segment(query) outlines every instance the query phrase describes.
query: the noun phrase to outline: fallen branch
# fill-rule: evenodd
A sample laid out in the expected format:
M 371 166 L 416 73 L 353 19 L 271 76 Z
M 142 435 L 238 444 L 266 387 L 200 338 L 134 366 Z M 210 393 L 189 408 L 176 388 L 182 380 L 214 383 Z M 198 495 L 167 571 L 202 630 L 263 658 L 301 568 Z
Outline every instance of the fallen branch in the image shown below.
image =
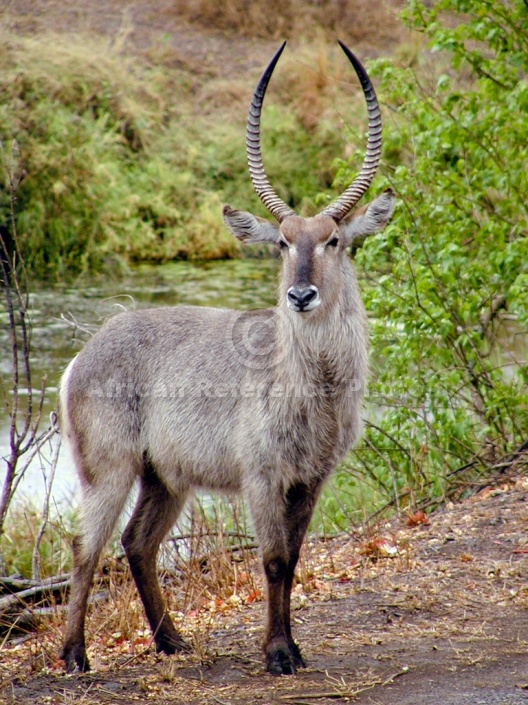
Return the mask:
M 54 595 L 62 592 L 70 587 L 70 577 L 57 581 L 46 580 L 34 586 L 16 592 L 10 595 L 4 596 L 0 598 L 0 616 L 2 618 L 16 607 L 27 608 L 26 600 L 31 599 L 40 599 Z
M 39 584 L 39 581 L 28 579 L 15 578 L 7 576 L 3 576 L 5 577 L 0 577 L 0 592 L 5 592 L 12 593 L 31 588 Z
M 0 630 L 3 634 L 3 640 L 10 640 L 15 633 L 27 633 L 35 630 L 38 626 L 42 618 L 56 615 L 67 611 L 69 606 L 52 604 L 48 606 L 29 606 L 25 603 L 19 600 L 20 593 L 8 597 L 18 601 L 10 606 L 19 608 L 0 612 Z M 90 597 L 89 603 L 92 604 L 109 599 L 110 595 L 109 590 L 102 590 Z M 63 589 L 69 586 L 70 580 L 64 581 L 61 588 L 59 583 L 55 583 L 56 590 Z M 12 639 L 16 644 L 16 637 Z
M 9 627 L 9 631 L 28 632 L 35 630 L 37 627 L 41 618 L 55 615 L 59 612 L 65 612 L 68 607 L 60 605 L 51 607 L 26 608 L 19 612 L 10 619 L 9 623 L 5 623 L 5 616 L 0 616 L 0 627 L 3 629 Z

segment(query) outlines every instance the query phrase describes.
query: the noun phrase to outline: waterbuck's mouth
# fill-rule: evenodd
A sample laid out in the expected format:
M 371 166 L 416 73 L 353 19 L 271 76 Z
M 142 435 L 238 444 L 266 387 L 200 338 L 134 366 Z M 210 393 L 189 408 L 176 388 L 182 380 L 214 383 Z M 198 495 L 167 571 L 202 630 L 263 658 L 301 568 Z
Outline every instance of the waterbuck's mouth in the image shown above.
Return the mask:
M 289 298 L 287 301 L 288 308 L 293 311 L 300 313 L 307 313 L 314 310 L 321 304 L 321 299 L 318 295 L 313 301 L 305 305 L 300 305 L 293 303 Z

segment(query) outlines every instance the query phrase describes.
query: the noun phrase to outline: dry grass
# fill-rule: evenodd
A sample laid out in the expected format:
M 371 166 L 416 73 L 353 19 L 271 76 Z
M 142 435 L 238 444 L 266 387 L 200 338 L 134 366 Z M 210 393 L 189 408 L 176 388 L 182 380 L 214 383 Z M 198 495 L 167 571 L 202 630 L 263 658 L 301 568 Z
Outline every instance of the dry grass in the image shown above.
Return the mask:
M 123 120 L 124 129 L 133 130 L 135 124 L 142 124 L 144 131 L 143 135 L 135 134 L 129 138 L 138 141 L 133 148 L 138 149 L 148 130 L 161 119 L 165 107 L 157 90 L 148 90 L 148 83 L 141 79 L 143 70 L 133 57 L 124 55 L 125 38 L 118 34 L 112 41 L 101 37 L 79 33 L 72 42 L 71 36 L 50 31 L 34 36 L 14 35 L 5 24 L 0 26 L 3 50 L 0 60 L 0 68 L 7 73 L 16 65 L 18 72 L 18 82 L 28 84 L 21 87 L 20 92 L 24 97 L 24 89 L 28 91 L 27 98 L 31 98 L 32 84 L 27 80 L 29 75 L 34 85 L 44 86 L 49 96 L 62 104 L 76 106 L 79 111 L 91 110 L 96 118 L 104 106 L 100 103 L 104 97 L 113 113 Z
M 200 662 L 207 661 L 210 650 L 210 633 L 218 615 L 261 601 L 263 594 L 255 543 L 248 531 L 246 521 L 238 503 L 229 506 L 220 500 L 213 506 L 205 510 L 200 502 L 195 502 L 177 530 L 164 543 L 160 557 L 160 582 L 168 610 L 177 626 L 191 645 L 195 658 Z M 108 595 L 108 599 L 91 608 L 87 626 L 87 641 L 89 645 L 89 657 L 94 664 L 104 664 L 116 654 L 128 654 L 135 658 L 151 650 L 152 636 L 143 612 L 143 608 L 128 568 L 121 554 L 116 558 L 106 558 L 99 573 L 96 589 Z
M 367 41 L 372 44 L 385 46 L 395 41 L 393 20 L 395 13 L 403 4 L 400 0 L 310 0 L 261 0 L 249 2 L 245 0 L 177 0 L 174 4 L 174 12 L 192 22 L 208 28 L 213 27 L 233 34 L 264 38 L 328 37 L 333 40 L 337 36 L 354 43 Z

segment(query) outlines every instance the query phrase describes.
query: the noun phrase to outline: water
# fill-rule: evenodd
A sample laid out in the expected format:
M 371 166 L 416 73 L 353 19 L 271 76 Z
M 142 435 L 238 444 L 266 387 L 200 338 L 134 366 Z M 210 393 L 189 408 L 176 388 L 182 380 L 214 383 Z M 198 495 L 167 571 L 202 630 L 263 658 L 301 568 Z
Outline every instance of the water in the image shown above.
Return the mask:
M 180 304 L 200 305 L 241 309 L 251 309 L 269 306 L 275 304 L 279 264 L 278 260 L 257 260 L 249 259 L 209 263 L 205 265 L 194 265 L 186 263 L 172 263 L 158 266 L 142 265 L 134 269 L 129 276 L 118 281 L 82 282 L 73 286 L 37 287 L 30 294 L 30 305 L 32 329 L 31 364 L 34 387 L 38 389 L 43 376 L 47 375 L 47 392 L 44 405 L 42 429 L 49 425 L 49 417 L 55 406 L 57 387 L 61 374 L 71 359 L 107 317 L 119 311 Z M 44 498 L 46 480 L 52 448 L 46 447 L 41 458 L 32 462 L 21 483 L 17 498 L 29 497 L 38 503 Z M 58 505 L 71 502 L 77 491 L 76 477 L 67 447 L 63 445 L 60 452 L 52 495 L 54 502 Z M 10 380 L 10 362 L 9 333 L 4 311 L 0 307 L 0 368 Z M 0 459 L 8 453 L 9 419 L 4 409 L 0 407 Z M 0 484 L 5 476 L 5 463 L 1 461 Z

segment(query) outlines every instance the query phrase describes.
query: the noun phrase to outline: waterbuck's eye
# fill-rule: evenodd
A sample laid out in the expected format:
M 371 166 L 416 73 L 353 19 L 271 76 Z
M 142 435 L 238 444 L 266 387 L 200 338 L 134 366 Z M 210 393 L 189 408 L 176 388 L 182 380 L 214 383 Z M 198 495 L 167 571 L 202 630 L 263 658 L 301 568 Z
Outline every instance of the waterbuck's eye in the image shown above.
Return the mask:
M 288 245 L 284 240 L 280 239 L 278 242 L 278 245 L 280 249 L 283 249 L 288 247 Z
M 339 241 L 339 238 L 337 237 L 333 237 L 327 244 L 327 246 L 330 247 L 334 248 L 338 245 Z

